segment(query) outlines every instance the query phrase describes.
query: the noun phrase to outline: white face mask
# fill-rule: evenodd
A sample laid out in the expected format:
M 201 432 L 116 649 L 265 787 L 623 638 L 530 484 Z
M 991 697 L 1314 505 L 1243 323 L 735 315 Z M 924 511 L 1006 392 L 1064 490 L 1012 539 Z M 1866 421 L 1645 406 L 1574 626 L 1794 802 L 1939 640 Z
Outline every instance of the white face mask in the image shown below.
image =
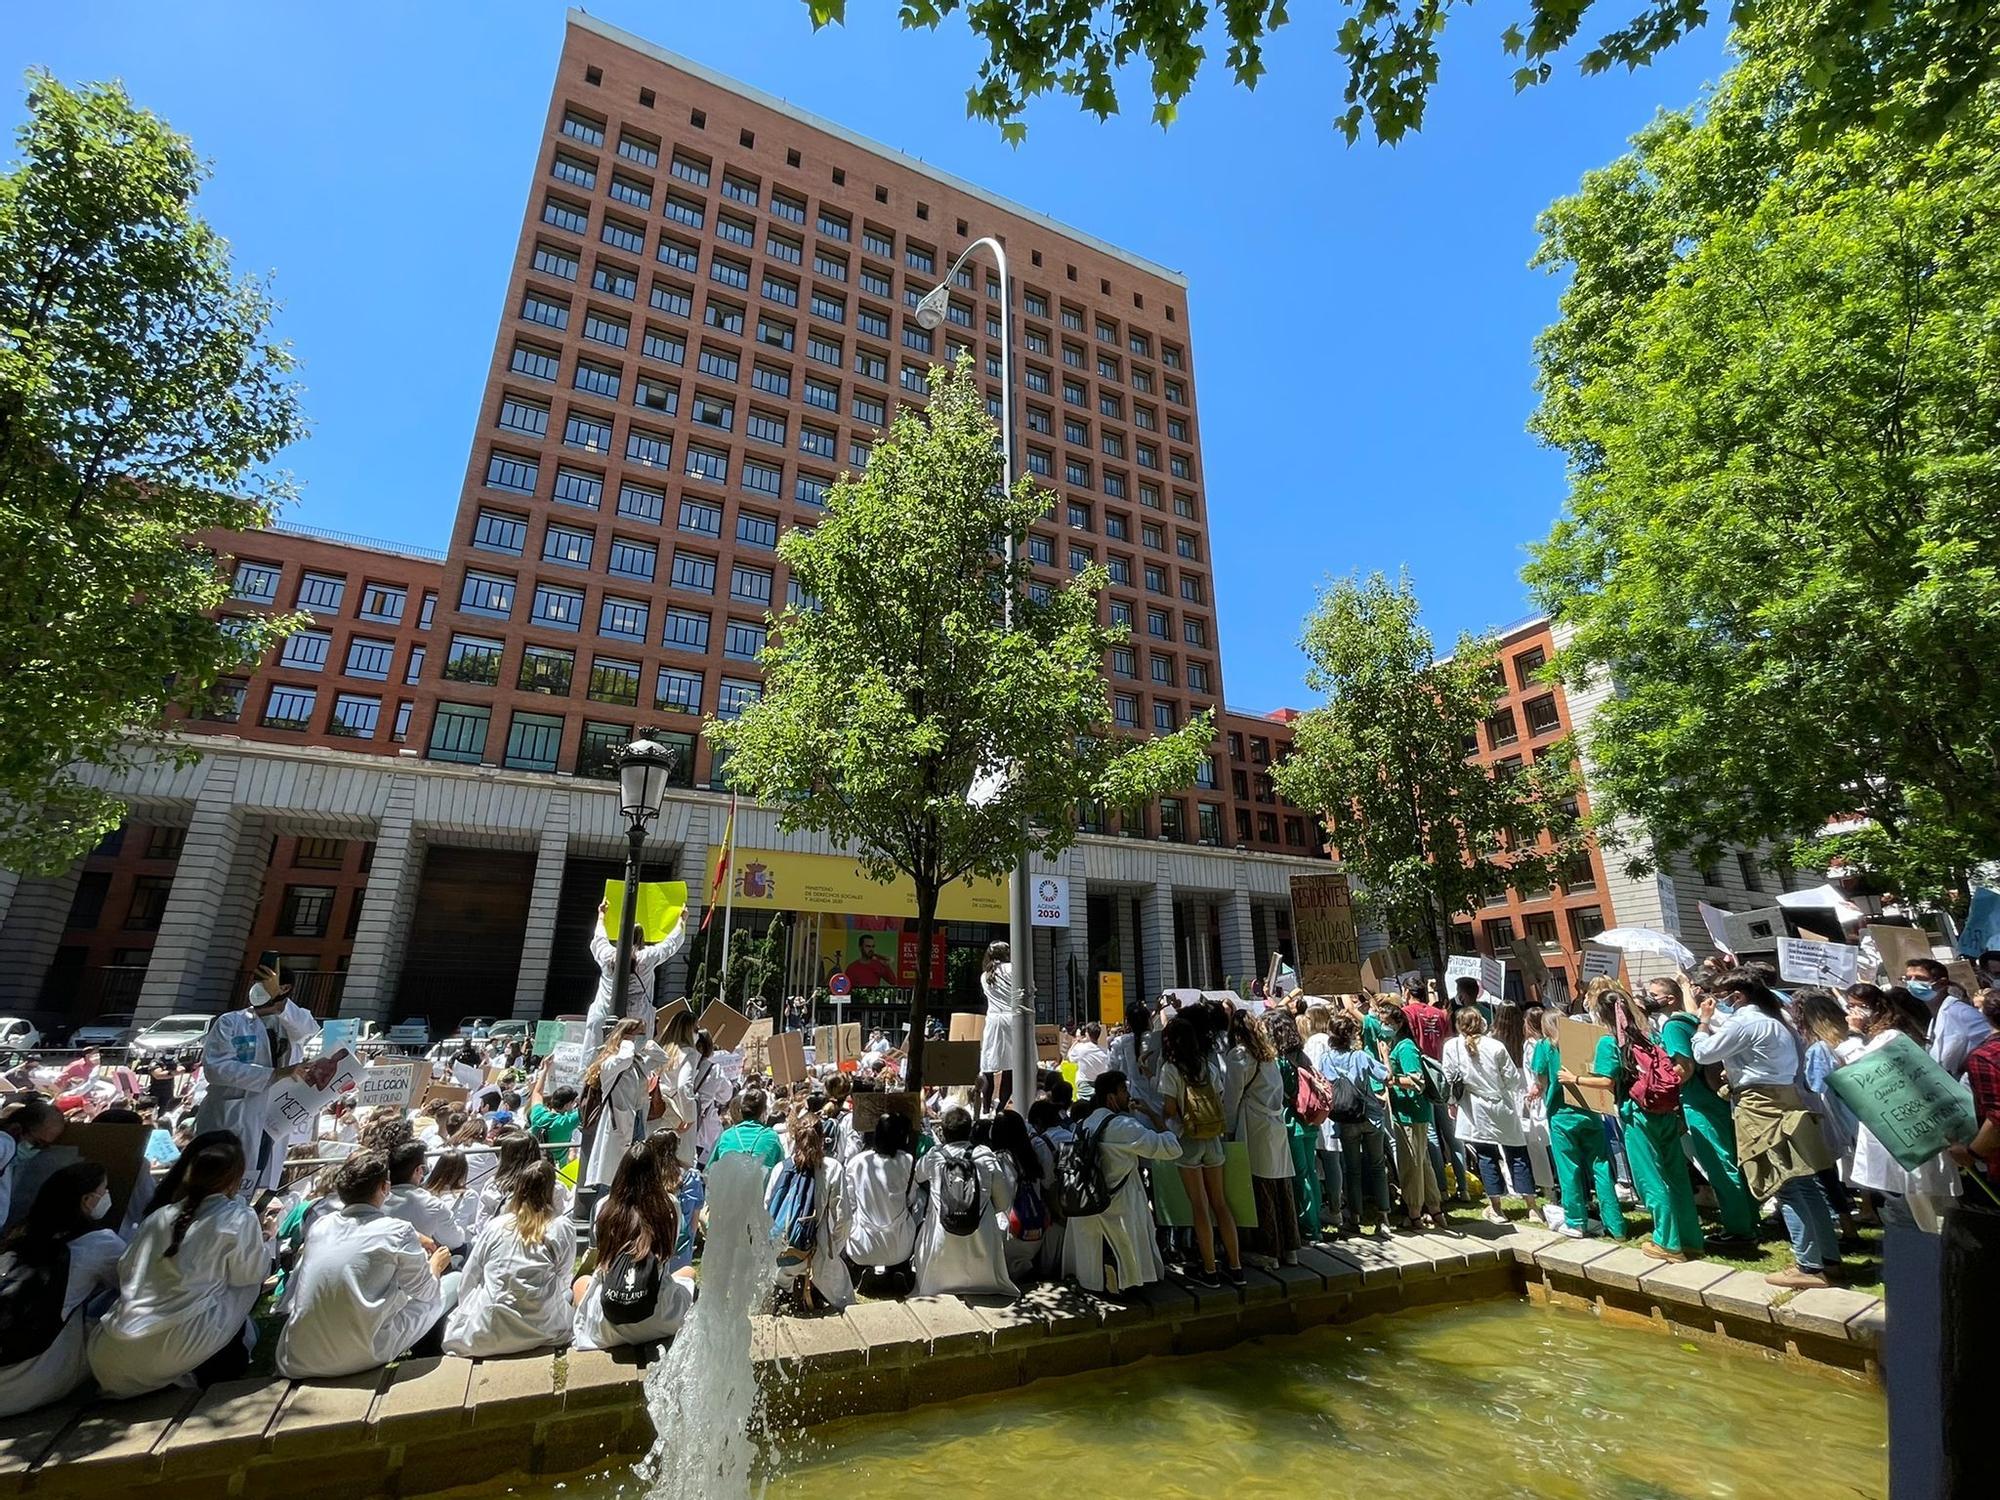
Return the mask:
M 92 1220 L 102 1220 L 107 1216 L 111 1208 L 111 1197 L 108 1191 L 101 1191 L 85 1205 L 85 1211 Z

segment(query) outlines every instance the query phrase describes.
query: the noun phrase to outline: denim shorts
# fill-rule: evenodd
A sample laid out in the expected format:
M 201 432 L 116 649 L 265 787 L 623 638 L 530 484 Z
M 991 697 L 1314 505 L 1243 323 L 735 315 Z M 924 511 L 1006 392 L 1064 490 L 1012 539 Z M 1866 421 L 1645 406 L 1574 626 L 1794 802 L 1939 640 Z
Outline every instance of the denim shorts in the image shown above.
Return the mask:
M 1177 1165 L 1183 1169 L 1204 1168 L 1221 1168 L 1225 1162 L 1225 1151 L 1222 1137 L 1201 1140 L 1183 1139 L 1181 1143 L 1181 1153 Z

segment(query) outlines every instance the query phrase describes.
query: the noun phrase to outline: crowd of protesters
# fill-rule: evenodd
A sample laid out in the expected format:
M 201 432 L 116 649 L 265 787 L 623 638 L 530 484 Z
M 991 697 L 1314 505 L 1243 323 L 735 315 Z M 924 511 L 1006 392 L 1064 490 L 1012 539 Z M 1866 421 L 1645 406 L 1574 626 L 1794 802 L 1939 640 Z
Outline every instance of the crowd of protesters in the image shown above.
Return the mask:
M 648 991 L 660 944 L 617 1004 L 609 944 L 598 944 L 603 978 L 575 1047 L 536 1059 L 525 1040 L 461 1042 L 433 1058 L 434 1089 L 410 1106 L 361 1110 L 337 1099 L 295 1140 L 266 1125 L 262 1100 L 301 1067 L 318 1029 L 272 974 L 210 1028 L 197 1057 L 130 1070 L 87 1054 L 52 1077 L 15 1079 L 0 1136 L 0 1415 L 55 1401 L 87 1383 L 113 1397 L 237 1377 L 252 1369 L 261 1324 L 281 1375 L 351 1375 L 416 1351 L 488 1356 L 563 1346 L 650 1345 L 671 1337 L 694 1302 L 708 1173 L 740 1156 L 764 1178 L 778 1306 L 801 1312 L 914 1293 L 1007 1296 L 1046 1280 L 1122 1295 L 1172 1273 L 1206 1285 L 1243 1284 L 1246 1268 L 1296 1264 L 1307 1246 L 1394 1232 L 1456 1232 L 1451 1207 L 1470 1204 L 1496 1229 L 1527 1219 L 1564 1235 L 1626 1237 L 1641 1207 L 1651 1223 L 1640 1248 L 1662 1260 L 1754 1251 L 1770 1220 L 1795 1262 L 1769 1279 L 1791 1288 L 1834 1284 L 1857 1222 L 1928 1225 L 1967 1172 L 2000 1180 L 2000 953 L 1978 969 L 1995 987 L 1965 996 L 1931 960 L 1912 960 L 1900 984 L 1786 991 L 1766 965 L 1719 965 L 1628 991 L 1600 981 L 1571 1008 L 1605 1029 L 1584 1072 L 1563 1059 L 1561 1009 L 1492 1001 L 1467 979 L 1447 998 L 1422 981 L 1378 995 L 1162 998 L 1062 1036 L 1061 1056 L 1019 1092 L 1002 1073 L 1013 1047 L 985 1048 L 979 1085 L 902 1091 L 903 1050 L 878 1031 L 858 1055 L 783 1081 L 716 1043 L 685 1006 L 656 1015 Z M 1912 1172 L 1900 1166 L 1827 1086 L 1828 1077 L 1901 1034 L 1974 1089 L 1978 1136 Z M 107 1168 L 89 1159 L 34 1170 L 73 1119 L 147 1125 L 145 1160 L 116 1215 Z M 991 1025 L 1018 1026 L 1005 944 L 994 944 L 981 976 Z

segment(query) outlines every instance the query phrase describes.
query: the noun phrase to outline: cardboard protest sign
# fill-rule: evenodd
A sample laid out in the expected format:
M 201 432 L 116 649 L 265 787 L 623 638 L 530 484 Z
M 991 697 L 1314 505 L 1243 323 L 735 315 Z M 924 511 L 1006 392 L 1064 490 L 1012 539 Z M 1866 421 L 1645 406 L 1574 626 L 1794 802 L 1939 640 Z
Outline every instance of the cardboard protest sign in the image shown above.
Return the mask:
M 1728 912 L 1723 915 L 1726 950 L 1739 956 L 1773 954 L 1776 950 L 1777 939 L 1790 934 L 1790 928 L 1782 908 L 1775 905 L 1742 913 Z
M 924 1085 L 943 1087 L 972 1085 L 978 1083 L 980 1043 L 975 1041 L 929 1041 L 924 1049 Z
M 638 886 L 634 934 L 641 943 L 648 944 L 661 942 L 680 921 L 686 909 L 688 896 L 685 882 L 643 882 Z M 624 882 L 618 878 L 605 882 L 603 932 L 615 944 L 618 940 L 623 919 Z
M 1290 880 L 1293 937 L 1297 948 L 1299 985 L 1307 994 L 1329 996 L 1348 992 L 1359 983 L 1361 970 L 1357 931 L 1348 876 L 1338 873 L 1294 875 Z
M 1955 1080 L 1910 1037 L 1896 1032 L 1889 1040 L 1828 1075 L 1828 1086 L 1905 1170 L 1916 1170 L 1951 1144 L 1969 1142 L 1979 1127 L 1970 1091 Z
M 781 1085 L 790 1085 L 805 1081 L 808 1075 L 803 1042 L 796 1031 L 773 1034 L 767 1045 L 768 1063 L 774 1082 Z
M 354 1101 L 358 1107 L 406 1109 L 414 1103 L 418 1093 L 421 1063 L 411 1060 L 373 1063 L 362 1070 L 355 1086 Z
M 986 1017 L 981 1013 L 963 1013 L 953 1012 L 950 1020 L 949 1041 L 977 1041 L 983 1038 Z
M 32 1206 L 43 1182 L 61 1168 L 84 1160 L 104 1168 L 113 1203 L 104 1222 L 113 1228 L 122 1221 L 140 1173 L 146 1170 L 143 1153 L 152 1128 L 142 1123 L 121 1124 L 73 1121 L 66 1122 L 55 1144 L 27 1159 L 18 1157 L 13 1170 L 8 1223 L 19 1223 Z
M 1538 987 L 1546 983 L 1549 973 L 1541 954 L 1539 942 L 1530 937 L 1515 938 L 1510 945 L 1510 950 L 1525 985 Z
M 1102 971 L 1097 976 L 1100 1021 L 1107 1026 L 1122 1024 L 1125 1018 L 1124 976 L 1122 972 Z
M 1590 980 L 1600 977 L 1617 979 L 1621 970 L 1623 955 L 1620 950 L 1593 945 L 1586 945 L 1581 955 L 1579 970 L 1580 979 L 1587 984 Z
M 869 1091 L 856 1093 L 852 1096 L 851 1109 L 855 1130 L 865 1136 L 870 1133 L 879 1119 L 886 1114 L 901 1114 L 910 1121 L 913 1133 L 921 1133 L 923 1119 L 920 1093 L 912 1091 L 895 1091 L 885 1092 Z
M 459 1086 L 432 1082 L 426 1085 L 420 1097 L 420 1107 L 426 1110 L 446 1109 L 465 1106 L 470 1096 L 469 1090 Z
M 1780 978 L 1786 982 L 1842 989 L 1857 982 L 1859 948 L 1851 945 L 1803 938 L 1782 938 L 1778 945 Z
M 749 1017 L 719 999 L 710 1003 L 702 1012 L 697 1023 L 699 1028 L 708 1031 L 717 1049 L 721 1051 L 736 1051 L 749 1029 L 751 1022 Z
M 1505 965 L 1503 960 L 1475 954 L 1471 955 L 1454 955 L 1448 958 L 1444 977 L 1447 997 L 1451 995 L 1457 979 L 1468 976 L 1476 981 L 1483 997 L 1496 1003 L 1504 998 Z
M 1906 965 L 1912 959 L 1931 959 L 1933 937 L 1921 929 L 1897 925 L 1869 924 L 1865 931 L 1874 942 L 1880 958 L 1881 975 L 1899 983 Z
M 836 1065 L 858 1059 L 862 1050 L 861 1028 L 859 1023 L 843 1023 L 836 1026 L 823 1025 L 816 1028 L 814 1041 L 815 1059 L 820 1066 Z
M 1964 958 L 1954 958 L 1946 964 L 1948 981 L 1959 986 L 1968 998 L 1976 1005 L 1983 988 L 1971 961 Z
M 1062 1059 L 1060 1028 L 1052 1024 L 1037 1024 L 1034 1031 L 1037 1060 L 1044 1063 L 1059 1063 Z
M 1726 955 L 1733 954 L 1728 929 L 1728 912 L 1707 902 L 1697 901 L 1698 912 L 1714 947 L 1718 952 Z
M 1558 1022 L 1557 1043 L 1561 1067 L 1579 1077 L 1595 1073 L 1595 1057 L 1599 1040 L 1610 1034 L 1609 1029 L 1583 1017 L 1565 1016 Z M 1610 1085 L 1565 1085 L 1565 1093 L 1573 1098 L 1580 1097 L 1588 1109 L 1600 1114 L 1612 1114 L 1617 1107 Z
M 770 1065 L 770 1045 L 774 1032 L 774 1024 L 769 1018 L 751 1021 L 738 1047 L 744 1071 L 753 1076 L 767 1071 Z
M 1957 951 L 1960 956 L 1975 961 L 1982 952 L 2000 948 L 2000 892 L 1984 886 L 1973 890 L 1966 919 L 1960 930 Z

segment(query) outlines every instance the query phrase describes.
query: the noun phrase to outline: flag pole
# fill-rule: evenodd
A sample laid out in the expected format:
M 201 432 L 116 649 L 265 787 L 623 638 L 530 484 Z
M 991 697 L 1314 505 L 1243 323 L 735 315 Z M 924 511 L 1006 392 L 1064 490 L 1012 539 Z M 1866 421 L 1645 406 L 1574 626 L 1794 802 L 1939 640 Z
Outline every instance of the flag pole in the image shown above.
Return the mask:
M 733 895 L 735 882 L 733 876 L 733 860 L 736 813 L 736 800 L 733 792 L 731 808 L 726 833 L 724 850 L 718 876 L 725 879 L 725 916 L 722 931 L 723 954 L 717 994 L 719 998 L 726 996 L 730 953 L 730 940 L 733 915 Z

